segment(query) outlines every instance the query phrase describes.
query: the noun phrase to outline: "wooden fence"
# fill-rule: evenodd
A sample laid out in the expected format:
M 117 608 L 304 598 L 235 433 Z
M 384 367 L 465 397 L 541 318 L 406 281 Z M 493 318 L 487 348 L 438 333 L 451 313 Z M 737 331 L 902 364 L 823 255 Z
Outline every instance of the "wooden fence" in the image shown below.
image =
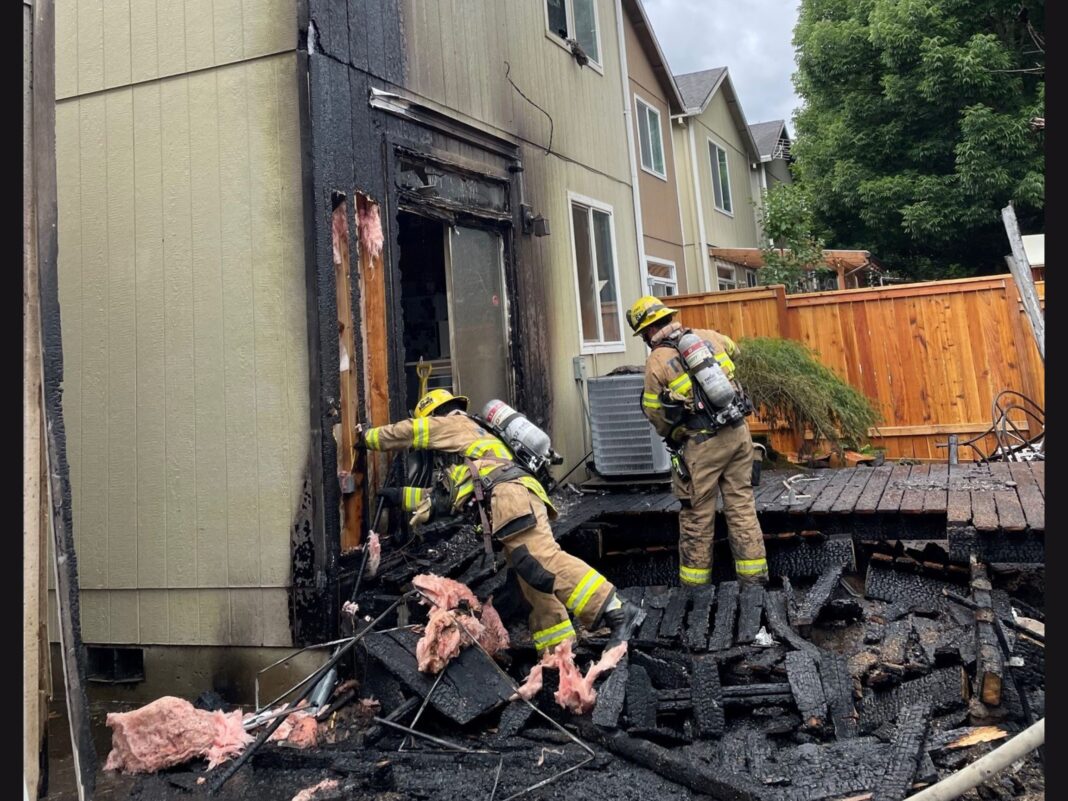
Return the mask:
M 749 337 L 786 337 L 801 341 L 818 353 L 821 361 L 874 402 L 882 419 L 877 429 L 870 430 L 874 447 L 885 448 L 887 459 L 946 460 L 946 448 L 936 448 L 953 432 L 965 441 L 991 428 L 993 400 L 1002 389 L 1019 391 L 1044 408 L 1044 369 L 1012 275 L 1007 275 L 840 291 L 787 295 L 781 285 L 674 297 L 671 301 L 686 325 L 716 329 L 737 340 Z M 795 452 L 801 444 L 789 430 L 753 420 L 753 434 L 769 433 L 775 449 Z M 985 453 L 995 446 L 992 436 L 980 444 Z M 974 458 L 971 448 L 960 451 L 961 460 Z M 1038 291 L 1044 309 L 1044 282 L 1037 282 Z

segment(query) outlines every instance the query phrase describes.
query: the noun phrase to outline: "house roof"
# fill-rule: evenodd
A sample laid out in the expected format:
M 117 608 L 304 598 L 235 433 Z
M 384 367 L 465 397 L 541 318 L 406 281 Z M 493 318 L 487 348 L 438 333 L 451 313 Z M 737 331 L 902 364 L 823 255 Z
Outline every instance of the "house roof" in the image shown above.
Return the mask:
M 640 0 L 624 0 L 623 6 L 641 44 L 645 55 L 653 71 L 665 92 L 669 103 L 669 113 L 673 115 L 682 114 L 685 110 L 686 105 L 668 65 L 667 60 L 660 46 L 648 17 Z
M 761 157 L 735 90 L 727 66 L 674 76 L 686 107 L 683 117 L 694 117 L 703 114 L 714 96 L 724 86 L 725 98 L 730 112 L 751 156 L 755 160 L 760 160 Z
M 698 113 L 703 112 L 715 91 L 718 87 L 727 73 L 727 67 L 716 68 L 674 76 L 687 113 Z
M 751 124 L 749 127 L 760 154 L 762 160 L 771 160 L 779 140 L 785 136 L 789 140 L 784 120 L 769 121 Z
M 823 250 L 824 263 L 830 268 L 847 274 L 863 268 L 882 272 L 883 266 L 880 261 L 865 250 Z M 709 247 L 709 255 L 731 263 L 747 267 L 759 268 L 765 266 L 761 250 L 757 248 L 735 248 Z

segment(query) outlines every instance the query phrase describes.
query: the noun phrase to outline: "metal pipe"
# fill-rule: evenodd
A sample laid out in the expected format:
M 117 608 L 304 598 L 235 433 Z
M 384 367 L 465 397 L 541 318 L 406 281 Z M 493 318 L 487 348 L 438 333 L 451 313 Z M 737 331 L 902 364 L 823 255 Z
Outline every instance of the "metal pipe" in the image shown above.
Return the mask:
M 952 801 L 995 775 L 1006 767 L 1021 759 L 1044 743 L 1044 717 L 1013 738 L 968 766 L 937 783 L 909 797 L 907 801 Z
M 499 751 L 469 749 L 464 746 L 418 731 L 406 726 L 375 716 L 373 719 L 376 723 L 405 732 L 409 735 L 423 739 L 461 753 L 478 754 L 499 754 Z
M 286 716 L 282 715 L 274 720 L 266 730 L 234 760 L 210 786 L 209 795 L 215 795 L 222 787 L 267 740 L 281 724 Z M 317 681 L 339 662 L 342 657 L 379 622 L 401 604 L 413 596 L 415 591 L 409 591 L 395 600 L 390 606 L 358 634 L 337 650 L 323 666 L 308 678 Z M 296 711 L 296 707 L 310 695 L 315 686 L 315 682 L 311 682 L 294 703 L 289 711 Z

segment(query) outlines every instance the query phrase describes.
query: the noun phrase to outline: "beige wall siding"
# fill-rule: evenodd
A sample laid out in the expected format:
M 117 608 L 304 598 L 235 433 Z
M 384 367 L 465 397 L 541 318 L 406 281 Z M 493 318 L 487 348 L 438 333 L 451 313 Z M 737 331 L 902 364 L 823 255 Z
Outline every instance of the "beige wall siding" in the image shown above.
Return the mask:
M 792 177 L 790 173 L 788 163 L 783 159 L 775 159 L 764 164 L 767 174 L 767 181 L 769 190 L 774 183 L 792 183 Z
M 290 579 L 290 530 L 299 501 L 310 444 L 302 196 L 295 53 L 260 57 L 285 43 L 296 22 L 292 4 L 160 3 L 122 3 L 122 12 L 85 2 L 59 4 L 56 26 L 69 28 L 56 64 L 65 86 L 56 110 L 60 293 L 65 365 L 64 411 L 67 429 L 85 641 L 256 645 L 289 643 L 287 589 Z M 139 30 L 157 45 L 149 59 Z
M 547 275 L 548 318 L 552 324 L 550 361 L 554 393 L 551 433 L 555 449 L 566 458 L 558 474 L 571 468 L 590 447 L 590 437 L 580 389 L 573 376 L 573 358 L 582 352 L 576 289 L 577 276 L 574 259 L 569 191 L 612 207 L 616 262 L 618 267 L 622 341 L 616 352 L 585 355 L 588 375 L 596 378 L 623 364 L 643 365 L 646 351 L 640 340 L 631 336 L 622 314 L 643 293 L 639 274 L 630 185 L 594 173 L 581 166 L 554 159 L 542 159 L 542 168 L 526 173 L 531 178 L 526 190 L 537 199 L 539 211 L 550 221 L 552 236 L 529 239 L 531 250 L 527 256 L 537 263 L 553 266 Z M 527 165 L 539 160 L 536 149 L 524 147 L 522 157 Z
M 544 114 L 524 99 L 505 76 L 510 63 L 510 80 L 552 117 L 552 152 L 630 184 L 625 132 L 622 125 L 622 96 L 618 41 L 613 0 L 597 0 L 603 75 L 590 66 L 580 68 L 573 56 L 546 33 L 545 2 L 497 2 L 493 0 L 403 0 L 402 16 L 407 44 L 407 89 L 470 118 L 543 148 L 549 144 L 550 123 Z
M 700 231 L 694 177 L 694 168 L 690 153 L 690 126 L 694 124 L 693 118 L 687 118 L 682 124 L 672 123 L 672 138 L 677 181 L 677 187 L 683 233 L 683 271 L 686 277 L 687 291 L 691 293 L 705 291 L 706 283 L 703 274 L 703 264 L 700 249 Z M 711 198 L 704 195 L 701 199 L 702 207 L 706 214 Z
M 675 262 L 680 282 L 685 288 L 681 225 L 673 138 L 671 130 L 670 109 L 666 94 L 654 72 L 629 18 L 624 14 L 625 43 L 631 94 L 631 114 L 634 126 L 635 159 L 639 167 L 638 174 L 645 251 L 647 255 Z M 659 113 L 665 165 L 665 178 L 661 178 L 641 168 L 636 97 L 655 108 Z
M 746 150 L 742 136 L 728 108 L 725 92 L 721 89 L 713 98 L 705 112 L 694 120 L 697 126 L 695 131 L 698 166 L 706 224 L 706 235 L 710 244 L 722 247 L 755 247 L 759 245 L 755 221 L 750 173 L 750 155 Z M 715 209 L 708 139 L 726 149 L 728 157 L 733 216 Z
M 296 0 L 56 0 L 56 92 L 57 100 L 294 50 L 297 42 Z

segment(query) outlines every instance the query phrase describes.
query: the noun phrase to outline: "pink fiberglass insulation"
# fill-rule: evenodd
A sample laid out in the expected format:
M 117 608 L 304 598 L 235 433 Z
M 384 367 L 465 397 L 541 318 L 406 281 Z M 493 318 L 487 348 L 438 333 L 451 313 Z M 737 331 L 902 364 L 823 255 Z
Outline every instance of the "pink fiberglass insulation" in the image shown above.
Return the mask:
M 384 240 L 379 211 L 377 204 L 358 204 L 357 222 L 360 246 L 365 247 L 372 258 L 376 257 L 381 254 Z
M 308 711 L 302 709 L 308 706 L 307 701 L 302 701 L 298 706 L 297 710 L 285 717 L 283 721 L 268 739 L 268 741 L 283 742 L 291 746 L 302 749 L 317 745 L 319 733 L 318 724 L 313 715 Z M 286 709 L 288 705 L 283 705 L 274 711 L 280 712 Z
M 534 667 L 523 684 L 518 689 L 518 696 L 530 700 L 543 686 L 543 668 L 557 669 L 559 676 L 559 685 L 554 697 L 559 706 L 577 715 L 585 715 L 595 706 L 597 694 L 593 686 L 599 676 L 615 667 L 627 651 L 627 643 L 622 643 L 604 652 L 598 662 L 592 665 L 584 677 L 575 663 L 572 651 L 572 640 L 566 640 L 555 648 L 553 652 L 543 655 L 541 662 Z
M 327 801 L 327 799 L 336 799 L 341 797 L 341 787 L 337 779 L 324 779 L 316 785 L 303 789 L 293 796 L 292 801 Z
M 369 535 L 366 543 L 364 547 L 368 548 L 368 553 L 365 578 L 370 578 L 375 576 L 379 568 L 381 557 L 381 546 L 378 534 L 372 531 Z
M 413 585 L 431 599 L 428 622 L 416 648 L 418 667 L 421 672 L 438 673 L 463 649 L 470 646 L 473 637 L 489 654 L 494 655 L 509 647 L 509 636 L 491 602 L 482 605 L 467 586 L 459 582 L 430 574 L 423 574 L 413 578 Z M 462 610 L 452 611 L 464 603 L 474 614 Z M 460 625 L 466 630 L 467 634 L 461 632 Z
M 151 773 L 201 757 L 208 759 L 210 769 L 240 753 L 253 738 L 245 732 L 242 723 L 242 713 L 238 710 L 227 714 L 220 711 L 211 712 L 197 709 L 186 700 L 166 695 L 139 709 L 124 713 L 108 713 L 105 724 L 112 729 L 112 748 L 105 766 L 105 770 L 117 770 L 129 773 Z
M 481 604 L 467 586 L 459 582 L 432 574 L 421 574 L 414 577 L 412 581 L 413 586 L 427 597 L 423 599 L 424 603 L 429 603 L 435 607 L 448 610 L 457 608 L 461 601 L 465 601 L 473 610 L 477 611 L 481 608 Z
M 492 604 L 492 597 L 483 606 L 480 616 L 481 623 L 484 629 L 482 635 L 478 637 L 478 641 L 489 654 L 494 655 L 510 647 L 510 640 L 509 635 L 502 622 L 498 613 Z

